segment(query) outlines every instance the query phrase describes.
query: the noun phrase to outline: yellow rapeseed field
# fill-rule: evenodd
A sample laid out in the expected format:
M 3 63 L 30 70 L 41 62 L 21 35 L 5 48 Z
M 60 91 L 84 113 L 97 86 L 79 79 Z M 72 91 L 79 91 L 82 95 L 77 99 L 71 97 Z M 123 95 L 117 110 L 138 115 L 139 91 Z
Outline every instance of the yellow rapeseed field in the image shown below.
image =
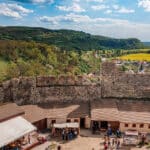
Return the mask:
M 137 54 L 132 54 L 126 55 L 119 57 L 119 59 L 124 60 L 129 60 L 142 61 L 150 61 L 150 54 L 143 53 L 139 53 Z

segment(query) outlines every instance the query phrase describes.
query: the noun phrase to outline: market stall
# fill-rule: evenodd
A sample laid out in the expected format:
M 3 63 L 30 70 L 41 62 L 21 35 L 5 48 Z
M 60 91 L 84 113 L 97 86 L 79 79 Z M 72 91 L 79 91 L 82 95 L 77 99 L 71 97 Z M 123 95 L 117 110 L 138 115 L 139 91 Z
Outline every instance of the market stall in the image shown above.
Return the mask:
M 77 134 L 78 136 L 80 130 L 79 127 L 79 123 L 72 122 L 70 123 L 59 123 L 61 124 L 55 123 L 53 125 L 52 132 L 52 136 L 58 137 L 62 136 L 62 139 L 65 140 L 74 139 L 72 138 L 77 137 Z
M 21 139 L 28 135 L 30 133 L 36 130 L 36 128 L 29 122 L 23 118 L 19 116 L 3 122 L 1 123 L 0 124 L 0 129 L 1 133 L 0 136 L 0 148 L 1 148 L 8 145 L 13 146 L 11 147 L 20 146 L 21 148 L 21 145 L 19 145 L 19 139 Z M 29 137 L 28 138 L 29 140 Z

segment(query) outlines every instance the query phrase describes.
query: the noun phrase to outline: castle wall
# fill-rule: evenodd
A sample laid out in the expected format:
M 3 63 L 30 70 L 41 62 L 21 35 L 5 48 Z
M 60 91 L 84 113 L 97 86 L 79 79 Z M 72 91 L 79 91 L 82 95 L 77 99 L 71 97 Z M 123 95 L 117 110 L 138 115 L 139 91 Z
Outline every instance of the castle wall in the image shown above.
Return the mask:
M 113 98 L 111 97 L 117 98 L 138 99 L 136 98 L 143 99 L 150 99 L 150 74 L 128 74 L 123 72 L 118 69 L 114 63 L 110 62 L 104 62 L 102 65 L 102 71 L 100 77 L 89 77 L 79 76 L 75 77 L 69 76 L 60 76 L 59 78 L 50 76 L 51 77 L 22 77 L 18 79 L 12 79 L 8 81 L 4 82 L 0 85 L 0 102 L 14 102 L 20 105 L 27 104 L 34 104 L 43 103 L 58 102 L 56 103 L 62 102 L 77 103 L 90 101 L 103 98 Z
M 135 99 L 140 98 L 150 98 L 150 74 L 131 74 L 120 71 L 115 65 L 110 62 L 107 62 L 103 64 L 102 79 L 102 97 L 107 97 L 126 98 L 131 98 Z
M 64 102 L 74 103 L 81 102 L 86 102 L 91 100 L 92 99 L 100 98 L 101 96 L 101 91 L 100 84 L 98 84 L 99 80 L 99 78 L 98 77 L 96 81 L 97 83 L 96 84 L 92 81 L 89 79 L 85 79 L 81 76 L 76 79 L 75 79 L 71 77 L 65 77 L 61 76 L 60 78 L 52 77 L 40 77 L 34 78 L 30 77 L 25 77 L 17 79 L 13 79 L 9 81 L 4 82 L 1 86 L 0 89 L 0 101 L 3 102 L 12 101 L 20 105 L 27 104 L 33 104 L 44 103 L 57 102 L 55 103 Z

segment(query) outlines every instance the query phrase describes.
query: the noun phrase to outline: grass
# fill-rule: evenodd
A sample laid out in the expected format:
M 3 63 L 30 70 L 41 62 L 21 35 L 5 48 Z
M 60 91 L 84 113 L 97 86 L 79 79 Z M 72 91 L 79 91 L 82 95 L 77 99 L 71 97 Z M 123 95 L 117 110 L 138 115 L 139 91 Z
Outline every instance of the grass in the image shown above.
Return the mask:
M 0 82 L 5 78 L 6 70 L 8 66 L 8 62 L 4 61 L 5 60 L 0 59 Z
M 5 72 L 8 65 L 8 63 L 2 60 L 0 60 L 0 73 L 4 73 Z
M 138 61 L 150 61 L 150 54 L 143 53 L 139 53 L 137 54 L 132 54 L 126 55 L 119 57 L 119 59 L 124 60 L 128 60 L 135 61 L 133 60 Z

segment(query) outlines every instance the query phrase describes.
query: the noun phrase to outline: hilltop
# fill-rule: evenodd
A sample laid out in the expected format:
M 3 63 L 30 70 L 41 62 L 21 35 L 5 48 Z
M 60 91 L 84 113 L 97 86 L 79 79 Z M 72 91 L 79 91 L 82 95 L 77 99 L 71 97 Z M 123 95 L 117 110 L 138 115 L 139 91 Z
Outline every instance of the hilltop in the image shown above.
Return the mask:
M 108 37 L 92 35 L 81 31 L 67 30 L 52 30 L 43 28 L 35 27 L 21 27 L 15 26 L 13 27 L 0 27 L 0 40 L 17 40 L 28 41 L 32 41 L 40 43 L 44 43 L 50 45 L 54 45 L 64 50 L 94 50 L 113 49 L 137 49 L 142 48 L 144 47 L 143 43 L 139 40 L 135 38 L 123 39 L 117 39 Z

